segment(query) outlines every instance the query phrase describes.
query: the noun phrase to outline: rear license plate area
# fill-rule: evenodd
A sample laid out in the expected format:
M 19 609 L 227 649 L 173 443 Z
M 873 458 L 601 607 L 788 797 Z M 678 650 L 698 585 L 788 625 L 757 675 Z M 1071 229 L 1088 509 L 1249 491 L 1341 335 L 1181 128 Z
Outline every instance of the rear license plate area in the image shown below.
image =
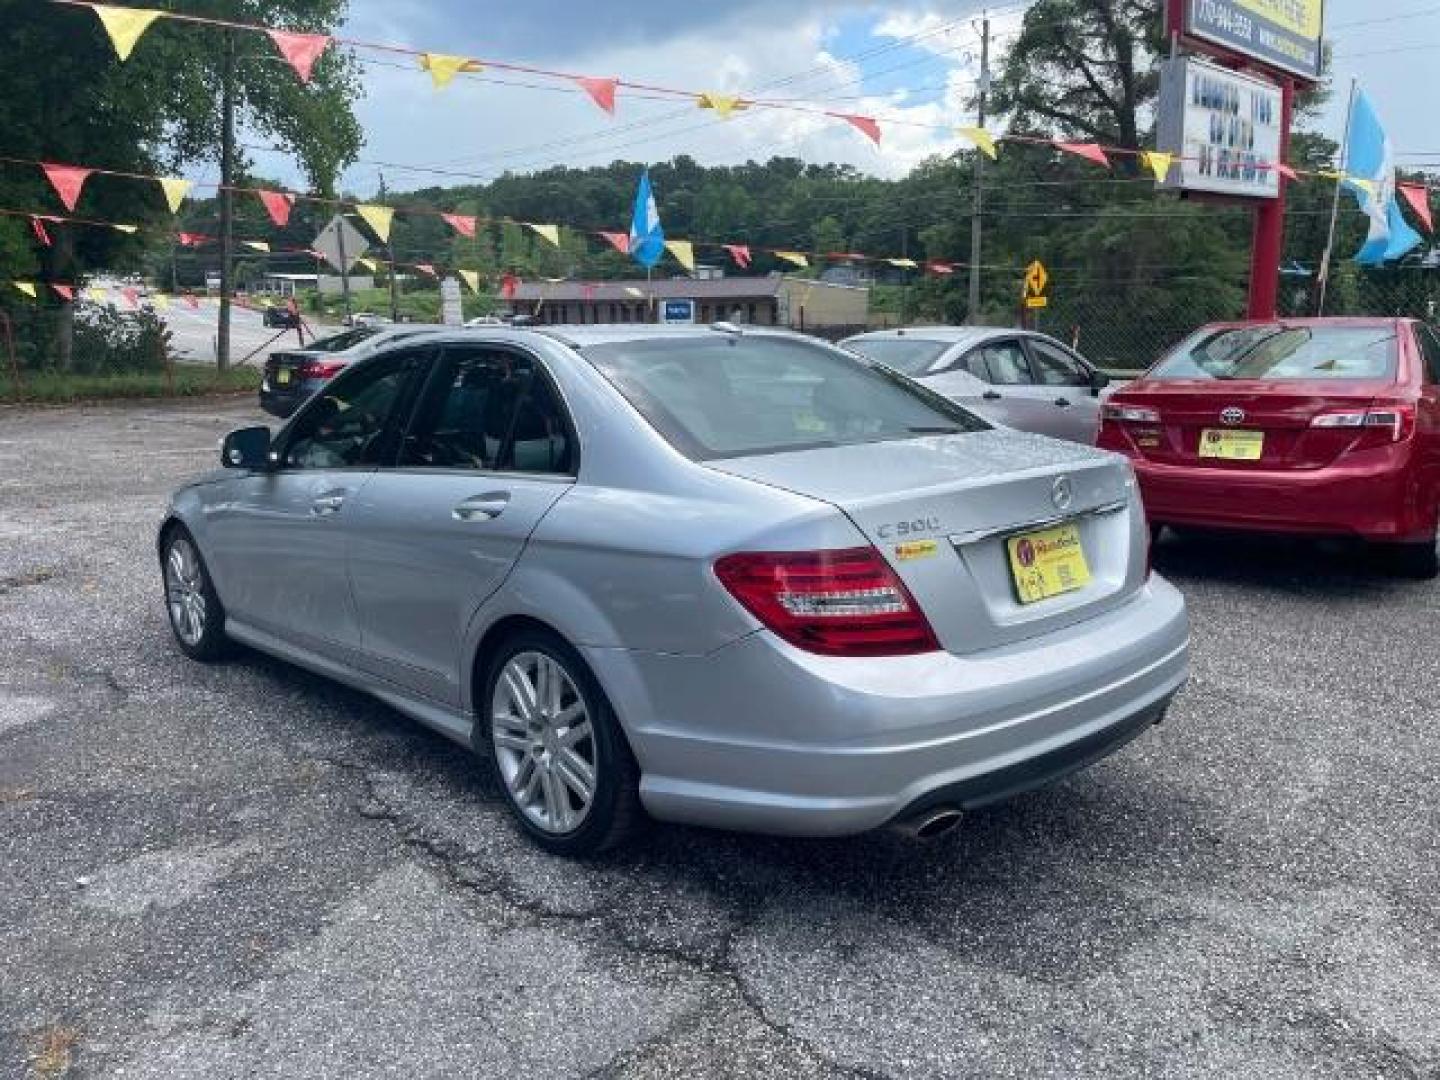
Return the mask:
M 1074 523 L 1009 537 L 1006 542 L 1007 555 L 1017 598 L 1022 605 L 1033 604 L 1084 588 L 1091 580 L 1091 572 L 1085 555 L 1079 526 Z
M 1265 437 L 1264 432 L 1257 431 L 1205 429 L 1200 434 L 1199 453 L 1200 458 L 1236 461 L 1259 461 L 1263 454 Z

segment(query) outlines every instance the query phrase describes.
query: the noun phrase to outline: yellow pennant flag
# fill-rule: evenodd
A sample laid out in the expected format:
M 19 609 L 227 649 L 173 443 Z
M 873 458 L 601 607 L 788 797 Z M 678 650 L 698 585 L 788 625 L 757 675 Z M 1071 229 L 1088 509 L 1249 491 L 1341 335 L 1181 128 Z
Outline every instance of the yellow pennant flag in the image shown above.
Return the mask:
M 138 226 L 131 224 L 124 224 L 112 223 L 112 228 L 128 235 L 133 234 L 138 231 Z
M 152 300 L 155 307 L 160 310 L 168 310 L 170 303 L 170 299 L 168 295 L 163 293 L 153 293 Z
M 378 273 L 379 269 L 378 263 L 374 260 L 367 257 L 360 257 L 355 261 L 365 267 L 373 274 Z
M 270 250 L 270 246 L 267 241 L 248 240 L 241 242 L 247 247 L 259 252 L 264 252 L 268 253 Z
M 108 290 L 102 287 L 95 286 L 87 289 L 87 295 L 90 300 L 97 303 L 106 301 L 108 297 Z
M 971 143 L 978 149 L 992 159 L 997 159 L 997 150 L 996 141 L 993 135 L 983 127 L 962 127 L 957 129 L 957 134 Z
M 703 109 L 712 109 L 723 119 L 728 119 L 732 112 L 745 110 L 749 105 L 737 96 L 724 95 L 712 92 L 706 92 L 699 95 L 698 100 L 698 106 Z
M 694 272 L 695 262 L 692 242 L 681 240 L 666 240 L 665 247 L 686 270 Z
M 553 245 L 558 247 L 560 243 L 558 226 L 553 224 L 544 224 L 526 223 L 526 226 Z
M 36 286 L 33 283 L 17 281 L 13 283 L 16 289 L 33 299 L 37 296 Z
M 445 87 L 452 81 L 456 74 L 462 71 L 483 71 L 483 65 L 466 57 L 454 55 L 431 53 L 422 53 L 420 60 L 421 67 L 430 73 L 434 87 L 438 89 Z
M 911 269 L 915 268 L 919 265 L 915 260 L 907 258 L 890 258 L 885 261 L 894 267 Z
M 356 204 L 355 210 L 377 235 L 382 242 L 388 241 L 394 214 L 393 208 L 371 204 Z
M 776 257 L 803 269 L 810 265 L 808 257 L 804 254 L 798 252 L 788 251 L 774 251 Z
M 480 292 L 480 277 L 479 272 L 472 270 L 466 270 L 462 269 L 457 271 L 459 276 L 472 292 L 478 295 Z
M 1167 178 L 1175 156 L 1171 153 L 1156 151 L 1145 151 L 1142 156 L 1145 164 L 1153 173 L 1157 182 L 1164 183 Z
M 179 178 L 163 178 L 157 178 L 163 190 L 167 204 L 172 214 L 177 212 L 191 185 L 191 181 Z
M 156 18 L 160 17 L 165 12 L 148 9 L 121 7 L 92 3 L 92 8 L 100 19 L 121 61 L 127 60 L 138 40 Z

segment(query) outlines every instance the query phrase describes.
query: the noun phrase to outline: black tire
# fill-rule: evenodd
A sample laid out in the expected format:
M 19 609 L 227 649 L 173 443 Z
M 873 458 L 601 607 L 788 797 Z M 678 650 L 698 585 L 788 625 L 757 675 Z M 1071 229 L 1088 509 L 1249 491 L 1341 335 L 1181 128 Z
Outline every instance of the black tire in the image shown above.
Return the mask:
M 189 658 L 202 662 L 214 662 L 233 655 L 234 645 L 224 632 L 225 614 L 198 545 L 188 530 L 183 525 L 174 525 L 166 532 L 161 552 L 161 569 L 167 619 L 178 646 Z M 177 613 L 172 592 L 172 559 L 184 545 L 193 554 L 194 590 L 203 602 L 203 614 L 196 619 L 198 634 L 190 634 L 181 616 Z
M 575 858 L 592 856 L 622 844 L 636 834 L 646 820 L 639 796 L 640 769 L 611 705 L 582 657 L 558 635 L 537 627 L 520 630 L 506 638 L 487 660 L 481 685 L 483 695 L 475 703 L 477 730 L 473 742 L 477 750 L 491 760 L 504 798 L 516 822 L 532 841 L 551 854 Z M 590 742 L 594 757 L 594 795 L 580 824 L 568 832 L 550 831 L 531 820 L 517 800 L 502 769 L 496 727 L 492 717 L 497 684 L 509 663 L 523 654 L 541 654 L 560 666 L 583 702 L 592 729 Z

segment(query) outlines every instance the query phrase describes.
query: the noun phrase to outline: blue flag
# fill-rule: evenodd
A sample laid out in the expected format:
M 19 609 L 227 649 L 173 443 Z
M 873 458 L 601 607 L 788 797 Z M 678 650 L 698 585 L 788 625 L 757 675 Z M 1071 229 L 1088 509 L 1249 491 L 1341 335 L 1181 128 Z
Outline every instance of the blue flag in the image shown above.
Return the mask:
M 665 249 L 665 238 L 647 169 L 641 176 L 636 194 L 629 239 L 629 252 L 636 262 L 648 269 L 653 268 L 663 256 Z
M 1347 177 L 1342 183 L 1355 194 L 1361 208 L 1371 220 L 1368 240 L 1354 258 L 1357 264 L 1378 265 L 1401 258 L 1422 242 L 1422 237 L 1406 222 L 1398 202 L 1396 184 L 1397 171 L 1393 146 L 1366 95 L 1362 91 L 1356 97 L 1351 118 L 1350 138 L 1346 158 Z M 1367 183 L 1355 183 L 1356 178 Z

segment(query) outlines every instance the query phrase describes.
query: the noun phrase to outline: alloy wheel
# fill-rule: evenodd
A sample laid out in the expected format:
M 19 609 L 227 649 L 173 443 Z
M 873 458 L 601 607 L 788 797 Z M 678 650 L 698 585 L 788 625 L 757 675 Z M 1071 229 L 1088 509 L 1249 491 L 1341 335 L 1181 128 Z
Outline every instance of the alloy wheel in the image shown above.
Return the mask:
M 165 573 L 168 612 L 175 633 L 186 646 L 197 647 L 205 632 L 207 609 L 204 574 L 198 555 L 190 541 L 184 537 L 179 537 L 171 544 L 166 558 Z
M 598 761 L 592 718 L 574 679 L 557 659 L 536 650 L 517 653 L 505 664 L 495 682 L 491 703 L 492 739 L 499 773 L 514 803 L 527 820 L 546 833 L 557 835 L 571 833 L 582 824 L 594 804 Z

